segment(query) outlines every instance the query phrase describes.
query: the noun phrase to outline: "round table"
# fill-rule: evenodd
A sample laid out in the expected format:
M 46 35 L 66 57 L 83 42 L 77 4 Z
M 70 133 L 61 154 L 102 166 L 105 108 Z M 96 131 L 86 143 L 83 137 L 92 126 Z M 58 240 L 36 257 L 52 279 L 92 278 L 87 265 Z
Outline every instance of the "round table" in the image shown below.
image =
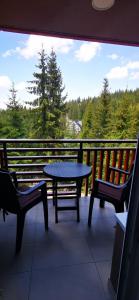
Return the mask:
M 80 221 L 79 204 L 79 199 L 81 195 L 81 191 L 82 181 L 83 179 L 88 177 L 92 173 L 92 169 L 91 167 L 81 163 L 71 162 L 54 162 L 56 163 L 49 164 L 45 166 L 43 170 L 45 175 L 53 179 L 53 196 L 55 207 L 55 220 L 57 224 L 58 222 L 58 211 L 63 210 L 77 210 L 77 219 L 78 223 Z M 58 206 L 57 191 L 57 182 L 59 182 L 60 181 L 75 181 L 77 184 L 77 188 L 76 205 L 71 207 L 72 206 Z

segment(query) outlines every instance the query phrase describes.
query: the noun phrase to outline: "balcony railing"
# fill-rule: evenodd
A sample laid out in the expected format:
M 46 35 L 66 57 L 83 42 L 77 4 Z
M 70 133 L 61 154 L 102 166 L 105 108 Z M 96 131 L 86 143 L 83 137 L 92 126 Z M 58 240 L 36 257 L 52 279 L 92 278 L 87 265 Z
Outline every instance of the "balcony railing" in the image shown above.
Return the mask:
M 19 183 L 24 184 L 28 183 L 31 184 L 41 181 L 42 179 L 46 181 L 50 189 L 52 189 L 52 179 L 44 177 L 43 171 L 43 167 L 49 163 L 60 160 L 73 161 L 82 162 L 92 166 L 92 176 L 88 179 L 84 180 L 83 186 L 85 195 L 87 195 L 89 188 L 93 185 L 95 178 L 108 180 L 108 173 L 109 165 L 127 170 L 129 170 L 134 160 L 137 140 L 89 140 L 91 139 L 61 140 L 25 139 L 1 139 L 0 142 L 1 145 L 0 150 L 0 159 L 1 167 L 7 169 L 16 171 Z M 120 178 L 117 172 L 116 177 L 113 172 L 111 175 L 111 182 L 116 182 L 117 184 L 120 182 L 124 183 L 126 179 L 125 174 Z M 74 185 L 72 184 L 63 184 L 63 187 L 66 189 Z

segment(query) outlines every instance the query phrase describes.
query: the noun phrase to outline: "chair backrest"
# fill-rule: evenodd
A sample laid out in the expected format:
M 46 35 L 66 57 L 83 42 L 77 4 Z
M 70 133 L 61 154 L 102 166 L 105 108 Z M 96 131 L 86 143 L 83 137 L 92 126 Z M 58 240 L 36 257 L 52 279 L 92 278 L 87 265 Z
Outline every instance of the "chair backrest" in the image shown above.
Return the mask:
M 17 196 L 17 192 L 11 177 L 10 172 L 9 172 L 5 170 L 0 170 L 0 208 L 4 209 L 3 210 L 11 212 L 16 213 L 19 208 L 19 206 Z
M 129 198 L 131 185 L 133 173 L 134 165 L 133 163 L 130 174 L 127 180 L 124 184 L 125 187 L 123 193 L 123 199 L 125 202 L 127 208 L 128 208 Z

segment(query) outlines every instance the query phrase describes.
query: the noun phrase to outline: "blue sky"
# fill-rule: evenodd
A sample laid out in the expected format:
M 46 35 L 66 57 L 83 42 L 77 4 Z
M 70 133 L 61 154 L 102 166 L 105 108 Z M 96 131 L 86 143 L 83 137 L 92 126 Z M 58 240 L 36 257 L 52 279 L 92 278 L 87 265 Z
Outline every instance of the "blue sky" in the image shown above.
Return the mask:
M 68 95 L 67 100 L 72 99 L 76 99 L 77 97 L 86 98 L 100 95 L 103 84 L 103 80 L 106 76 L 109 81 L 109 88 L 111 92 L 118 90 L 132 89 L 133 90 L 139 87 L 139 49 L 136 47 L 132 47 L 99 43 L 72 40 L 21 34 L 4 32 L 0 32 L 0 107 L 5 109 L 9 93 L 9 89 L 14 81 L 17 92 L 17 98 L 23 103 L 31 99 L 31 95 L 27 91 L 27 81 L 34 79 L 32 73 L 37 70 L 35 66 L 37 63 L 37 58 L 38 52 L 41 48 L 42 44 L 48 54 L 49 54 L 52 48 L 55 50 L 57 57 L 57 61 L 62 73 L 63 78 L 63 82 L 65 85 L 65 91 Z

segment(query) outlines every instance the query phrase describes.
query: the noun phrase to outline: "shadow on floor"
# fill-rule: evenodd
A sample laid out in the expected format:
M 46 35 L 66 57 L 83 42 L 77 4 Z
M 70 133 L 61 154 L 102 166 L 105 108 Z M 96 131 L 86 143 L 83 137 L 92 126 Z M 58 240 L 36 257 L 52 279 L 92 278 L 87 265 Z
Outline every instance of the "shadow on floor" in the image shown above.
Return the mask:
M 14 253 L 15 239 L 16 219 L 14 215 L 8 215 L 6 219 L 6 223 L 3 222 L 2 215 L 0 215 L 0 299 L 9 300 L 47 300 L 90 300 L 95 299 L 108 300 L 112 299 L 108 286 L 108 279 L 110 275 L 111 262 L 115 229 L 115 223 L 114 210 L 112 206 L 107 203 L 105 209 L 100 209 L 97 199 L 95 202 L 91 229 L 88 229 L 87 223 L 89 198 L 85 197 L 81 199 L 80 205 L 81 219 L 80 223 L 76 223 L 76 213 L 71 211 L 59 212 L 59 223 L 55 225 L 54 218 L 54 209 L 53 204 L 49 201 L 49 231 L 45 233 L 43 219 L 43 210 L 41 204 L 35 207 L 27 214 L 21 253 L 16 257 Z

